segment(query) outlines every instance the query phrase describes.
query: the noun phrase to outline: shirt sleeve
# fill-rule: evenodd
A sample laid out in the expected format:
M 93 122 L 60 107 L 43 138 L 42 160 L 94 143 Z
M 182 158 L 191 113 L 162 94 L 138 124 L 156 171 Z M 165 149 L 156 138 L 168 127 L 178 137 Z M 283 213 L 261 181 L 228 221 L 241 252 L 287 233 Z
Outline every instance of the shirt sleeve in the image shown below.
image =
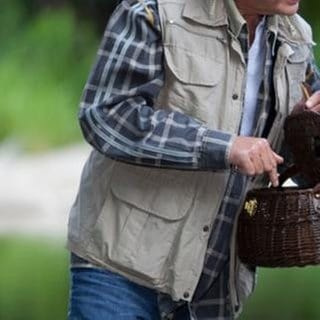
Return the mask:
M 154 103 L 164 83 L 163 51 L 158 13 L 155 0 L 134 1 L 124 0 L 119 4 L 110 19 L 106 29 L 98 52 L 96 61 L 91 72 L 83 93 L 79 114 L 80 125 L 85 138 L 96 150 L 108 157 L 133 164 L 158 167 L 194 170 L 221 170 L 229 168 L 228 158 L 233 136 L 229 133 L 208 129 L 205 124 L 183 113 L 169 111 L 164 108 L 154 108 Z

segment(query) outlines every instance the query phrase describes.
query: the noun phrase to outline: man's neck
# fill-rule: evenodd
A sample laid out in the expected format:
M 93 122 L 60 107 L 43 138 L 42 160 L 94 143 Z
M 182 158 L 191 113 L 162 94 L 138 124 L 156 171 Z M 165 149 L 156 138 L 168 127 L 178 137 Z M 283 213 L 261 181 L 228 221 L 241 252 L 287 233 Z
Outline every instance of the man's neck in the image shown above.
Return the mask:
M 249 43 L 250 45 L 253 43 L 255 35 L 255 32 L 258 25 L 263 17 L 259 15 L 249 15 L 243 14 L 243 16 L 247 23 L 249 35 Z
M 250 45 L 253 43 L 256 29 L 263 16 L 260 15 L 252 5 L 245 0 L 235 0 L 236 5 L 240 13 L 243 17 L 246 20 L 249 34 L 249 41 Z

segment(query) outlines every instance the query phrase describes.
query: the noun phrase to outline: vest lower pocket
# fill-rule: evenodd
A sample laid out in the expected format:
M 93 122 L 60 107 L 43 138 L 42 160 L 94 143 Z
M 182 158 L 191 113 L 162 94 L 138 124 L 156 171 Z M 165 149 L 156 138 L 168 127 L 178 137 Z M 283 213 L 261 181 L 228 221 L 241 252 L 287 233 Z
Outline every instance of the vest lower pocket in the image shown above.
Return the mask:
M 132 166 L 119 163 L 116 167 L 111 179 L 111 187 L 107 195 L 105 203 L 92 233 L 91 244 L 102 260 L 109 261 L 123 268 L 128 268 L 136 273 L 141 274 L 145 277 L 154 281 L 162 277 L 164 271 L 170 264 L 172 250 L 179 239 L 180 231 L 192 206 L 195 190 L 195 181 L 193 173 L 173 170 L 163 170 Z

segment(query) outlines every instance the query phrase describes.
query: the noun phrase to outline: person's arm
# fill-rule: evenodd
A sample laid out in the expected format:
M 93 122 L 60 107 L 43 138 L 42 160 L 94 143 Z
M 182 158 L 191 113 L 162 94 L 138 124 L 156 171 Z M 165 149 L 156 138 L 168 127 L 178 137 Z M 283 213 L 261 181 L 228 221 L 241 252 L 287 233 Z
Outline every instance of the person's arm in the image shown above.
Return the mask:
M 80 124 L 85 138 L 94 148 L 106 156 L 118 160 L 141 165 L 181 169 L 206 170 L 216 170 L 229 168 L 228 158 L 233 136 L 228 133 L 215 130 L 210 130 L 201 122 L 185 114 L 154 108 L 154 101 L 162 88 L 164 80 L 163 52 L 159 19 L 156 6 L 156 1 L 144 0 L 144 6 L 141 2 L 125 0 L 120 3 L 109 21 L 98 53 L 96 62 L 91 72 L 83 94 L 79 116 Z M 146 9 L 145 5 L 153 12 L 153 22 Z
M 118 160 L 134 164 L 157 167 L 194 170 L 222 170 L 235 166 L 241 173 L 254 176 L 267 172 L 274 186 L 278 184 L 277 166 L 283 159 L 275 154 L 265 139 L 249 137 L 237 137 L 227 132 L 209 129 L 205 124 L 183 113 L 166 111 L 165 107 L 155 110 L 154 103 L 164 83 L 163 49 L 156 0 L 123 0 L 112 15 L 99 50 L 97 60 L 85 88 L 79 116 L 81 128 L 86 139 L 94 148 L 106 156 Z M 149 9 L 154 13 L 151 20 Z
M 319 68 L 317 67 L 313 52 L 311 52 L 306 72 L 304 84 L 306 91 L 305 95 L 309 95 L 310 98 L 300 102 L 294 109 L 293 107 L 293 112 L 301 111 L 306 108 L 314 112 L 320 112 L 320 75 Z M 287 146 L 285 144 L 282 151 L 283 155 L 286 160 L 286 166 L 280 170 L 288 169 L 288 164 L 294 164 L 294 157 Z M 305 188 L 310 187 L 310 184 L 299 174 L 296 176 L 292 177 L 292 181 L 296 184 L 301 188 Z

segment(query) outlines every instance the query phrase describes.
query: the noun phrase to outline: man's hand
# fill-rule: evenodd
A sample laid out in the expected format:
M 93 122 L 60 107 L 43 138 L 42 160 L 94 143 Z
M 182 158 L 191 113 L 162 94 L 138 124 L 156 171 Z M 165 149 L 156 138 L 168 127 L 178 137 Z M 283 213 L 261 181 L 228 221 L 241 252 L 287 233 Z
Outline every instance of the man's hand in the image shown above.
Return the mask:
M 251 176 L 256 176 L 265 173 L 267 173 L 273 186 L 276 187 L 279 185 L 277 166 L 283 162 L 283 158 L 274 152 L 271 148 L 268 141 L 266 139 L 241 136 L 235 137 L 235 139 L 231 148 L 230 153 L 229 160 L 232 165 L 236 166 L 241 173 Z M 320 104 L 320 98 L 319 101 Z
M 320 112 L 320 91 L 316 91 L 306 100 L 305 105 L 308 110 L 316 112 Z

